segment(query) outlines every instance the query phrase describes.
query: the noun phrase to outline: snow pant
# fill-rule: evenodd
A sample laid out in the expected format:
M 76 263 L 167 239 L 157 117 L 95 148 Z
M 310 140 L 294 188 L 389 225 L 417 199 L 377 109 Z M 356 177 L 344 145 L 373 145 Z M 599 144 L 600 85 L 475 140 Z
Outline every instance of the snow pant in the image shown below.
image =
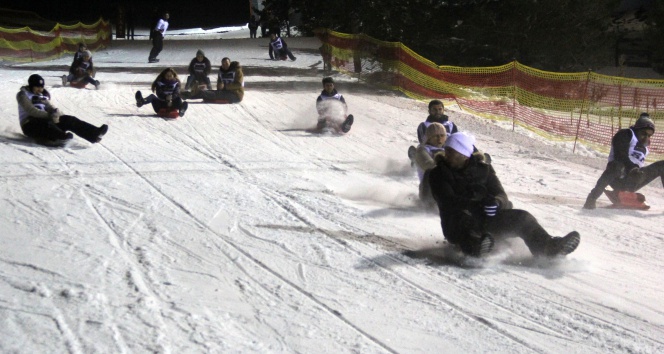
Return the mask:
M 62 140 L 66 139 L 66 133 L 70 131 L 80 137 L 91 142 L 96 142 L 99 135 L 99 128 L 73 116 L 63 115 L 60 118 L 58 123 L 54 123 L 51 119 L 37 118 L 30 117 L 27 122 L 21 126 L 23 133 L 27 136 L 34 139 L 58 140 Z
M 163 48 L 163 37 L 161 33 L 157 32 L 153 34 L 153 46 L 150 52 L 149 56 L 149 60 L 151 60 L 156 59 L 158 55 L 159 55 Z
M 251 28 L 250 26 L 249 30 L 250 28 L 250 38 L 256 38 L 257 32 L 257 27 L 255 28 Z
M 429 182 L 429 178 L 430 170 L 428 170 L 423 172 L 423 177 L 420 182 L 419 187 L 419 197 L 422 202 L 428 207 L 432 207 L 437 204 L 435 200 L 434 200 Z
M 282 49 L 275 51 L 275 59 L 280 59 L 287 56 L 289 59 L 293 60 L 297 59 L 295 57 L 288 48 L 282 48 Z
M 193 99 L 201 99 L 209 101 L 220 100 L 225 100 L 231 103 L 239 103 L 241 100 L 237 94 L 233 91 L 227 90 L 209 90 L 203 91 L 198 92 L 198 94 L 191 97 Z
M 525 210 L 515 209 L 500 209 L 494 217 L 480 216 L 475 216 L 466 210 L 455 212 L 440 212 L 443 233 L 448 242 L 459 246 L 465 254 L 476 254 L 480 244 L 481 236 L 485 233 L 489 233 L 497 241 L 514 237 L 521 237 L 533 255 L 544 255 L 549 242 L 552 238 L 537 221 L 534 216 Z
M 85 75 L 80 77 L 78 77 L 73 74 L 69 74 L 67 77 L 67 82 L 72 82 L 76 81 L 78 82 L 82 81 L 87 83 L 90 84 L 95 85 L 96 81 L 94 78 L 89 75 Z
M 186 82 L 185 87 L 186 90 L 190 89 L 192 82 L 197 80 L 198 84 L 206 84 L 208 90 L 212 90 L 211 82 L 209 78 L 209 77 L 202 75 L 189 75 Z
M 591 191 L 588 198 L 594 200 L 598 199 L 602 194 L 607 186 L 611 186 L 614 190 L 634 192 L 651 182 L 659 176 L 664 187 L 664 160 L 661 160 L 640 169 L 641 173 L 637 175 L 631 174 L 622 177 L 625 172 L 623 166 L 619 163 L 615 161 L 609 162 L 605 170 L 597 181 L 596 185 Z
M 183 101 L 181 97 L 173 97 L 171 102 L 171 106 L 169 107 L 167 100 L 159 98 L 156 95 L 152 94 L 144 99 L 144 103 L 151 103 L 155 113 L 159 113 L 160 110 L 165 108 L 175 108 L 179 110 L 182 107 Z

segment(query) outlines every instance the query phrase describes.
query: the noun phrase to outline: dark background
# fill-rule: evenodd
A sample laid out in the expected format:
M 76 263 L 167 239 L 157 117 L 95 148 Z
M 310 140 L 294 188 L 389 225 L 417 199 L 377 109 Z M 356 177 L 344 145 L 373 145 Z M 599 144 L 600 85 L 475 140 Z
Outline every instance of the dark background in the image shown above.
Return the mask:
M 82 0 L 78 1 L 66 0 L 28 0 L 26 1 L 15 1 L 10 5 L 0 5 L 0 8 L 33 12 L 47 20 L 64 23 L 79 22 L 87 23 L 94 22 L 101 17 L 107 20 L 116 21 L 119 8 L 124 7 L 129 15 L 133 11 L 135 27 L 149 27 L 157 15 L 166 11 L 170 13 L 169 28 L 211 28 L 223 26 L 247 24 L 250 14 L 250 5 L 248 0 L 196 0 L 192 1 L 182 0 L 176 1 L 166 0 L 124 1 Z

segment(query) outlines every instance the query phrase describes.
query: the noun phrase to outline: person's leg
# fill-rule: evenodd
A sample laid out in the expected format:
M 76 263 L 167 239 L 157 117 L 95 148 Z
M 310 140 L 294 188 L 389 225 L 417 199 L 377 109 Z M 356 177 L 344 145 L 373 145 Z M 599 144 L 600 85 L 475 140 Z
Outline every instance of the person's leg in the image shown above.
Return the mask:
M 65 131 L 61 129 L 54 123 L 49 119 L 44 119 L 32 118 L 29 122 L 21 126 L 23 133 L 27 136 L 34 139 L 61 140 L 67 139 L 67 135 Z
M 184 88 L 185 90 L 189 90 L 194 79 L 195 78 L 191 75 L 190 74 L 187 78 L 186 83 Z
M 521 237 L 533 255 L 541 255 L 545 254 L 547 245 L 552 238 L 538 222 L 534 216 L 525 210 L 515 209 L 501 210 L 494 216 L 486 218 L 486 231 L 490 233 L 496 240 L 512 237 Z
M 651 182 L 660 176 L 663 187 L 664 185 L 664 160 L 661 160 L 640 169 L 641 175 L 637 177 L 635 176 L 628 176 L 626 179 L 626 185 L 630 185 L 629 191 L 636 191 L 640 189 Z
M 584 207 L 586 209 L 595 209 L 596 205 L 596 201 L 602 194 L 607 186 L 608 186 L 622 175 L 623 171 L 623 167 L 618 163 L 614 161 L 608 163 L 606 168 L 596 183 L 596 185 L 591 191 L 587 197 Z
M 290 59 L 294 61 L 295 59 L 296 61 L 296 58 L 289 49 L 286 49 L 285 51 L 287 55 Z
M 93 125 L 77 118 L 77 117 L 66 115 L 62 115 L 60 119 L 59 123 L 56 124 L 61 130 L 66 131 L 70 131 L 84 139 L 94 143 L 96 142 L 100 134 L 100 128 Z

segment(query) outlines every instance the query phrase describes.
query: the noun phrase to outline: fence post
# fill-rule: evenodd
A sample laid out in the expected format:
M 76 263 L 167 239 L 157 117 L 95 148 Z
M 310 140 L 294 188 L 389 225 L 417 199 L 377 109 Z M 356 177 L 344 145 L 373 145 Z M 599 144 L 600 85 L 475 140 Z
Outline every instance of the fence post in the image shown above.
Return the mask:
M 586 105 L 588 88 L 591 72 L 591 70 L 588 70 L 588 72 L 586 82 L 584 88 L 582 103 L 579 115 L 575 137 L 575 139 L 573 147 L 573 154 L 575 151 L 576 145 L 579 138 L 579 134 L 581 121 L 583 113 L 584 107 Z
M 513 113 L 512 115 L 513 127 L 512 125 L 513 133 L 515 130 L 516 113 L 517 105 L 517 90 L 515 78 L 515 72 L 517 69 L 517 62 L 515 59 L 512 63 L 512 69 L 511 82 L 513 90 L 513 104 L 512 109 Z

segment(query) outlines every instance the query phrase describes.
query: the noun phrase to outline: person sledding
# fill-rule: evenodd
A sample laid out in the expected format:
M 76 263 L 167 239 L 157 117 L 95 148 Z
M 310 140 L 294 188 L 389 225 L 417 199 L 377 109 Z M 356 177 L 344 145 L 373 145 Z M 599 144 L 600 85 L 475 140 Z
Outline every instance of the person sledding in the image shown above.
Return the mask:
M 178 113 L 180 117 L 184 116 L 189 104 L 180 97 L 180 87 L 181 83 L 176 72 L 173 68 L 166 68 L 159 74 L 152 84 L 151 89 L 153 93 L 144 98 L 141 92 L 137 91 L 135 96 L 137 107 L 141 107 L 147 103 L 151 103 L 154 110 L 159 116 L 176 118 Z M 175 112 L 172 116 L 170 112 Z
M 244 96 L 244 77 L 241 65 L 236 61 L 232 61 L 227 56 L 222 59 L 217 79 L 217 90 L 201 90 L 195 83 L 191 88 L 191 92 L 182 92 L 183 98 L 192 99 L 203 99 L 204 102 L 211 103 L 237 103 L 241 102 Z
M 444 114 L 444 105 L 442 101 L 435 99 L 429 102 L 428 107 L 428 115 L 425 121 L 421 122 L 418 126 L 416 131 L 419 144 L 423 144 L 427 141 L 426 132 L 427 128 L 433 123 L 440 123 L 445 129 L 447 136 L 458 131 L 457 127 L 453 122 L 449 121 L 449 117 Z M 408 156 L 411 161 L 411 166 L 415 166 L 415 161 L 414 159 L 416 148 L 415 146 L 410 146 L 408 150 Z
M 318 114 L 318 119 L 315 131 L 321 132 L 327 129 L 331 129 L 337 132 L 346 133 L 350 130 L 354 122 L 354 116 L 347 113 L 347 105 L 343 96 L 336 90 L 334 81 L 332 77 L 326 77 L 322 79 L 323 89 L 317 98 L 316 103 L 316 107 Z
M 444 157 L 444 145 L 447 139 L 447 133 L 445 128 L 442 124 L 433 122 L 427 127 L 425 133 L 426 141 L 417 147 L 413 157 L 417 171 L 419 180 L 419 198 L 423 205 L 427 207 L 432 207 L 436 204 L 431 193 L 431 189 L 429 185 L 429 177 L 430 171 L 438 165 L 436 161 Z
M 438 206 L 444 238 L 450 243 L 458 246 L 464 254 L 477 257 L 485 256 L 492 251 L 495 241 L 511 237 L 521 237 L 533 255 L 548 257 L 564 256 L 574 251 L 580 242 L 579 232 L 573 231 L 563 237 L 553 237 L 538 223 L 534 216 L 525 210 L 513 209 L 500 181 L 491 165 L 483 161 L 481 154 L 473 154 L 474 138 L 464 133 L 454 133 L 449 136 L 445 144 L 445 155 L 430 172 L 429 181 L 433 197 Z
M 634 193 L 655 179 L 660 177 L 664 186 L 664 160 L 645 166 L 645 160 L 649 151 L 648 147 L 652 136 L 655 132 L 655 125 L 648 113 L 642 113 L 634 125 L 629 128 L 619 130 L 612 138 L 611 147 L 606 168 L 587 197 L 583 209 L 595 209 L 597 200 L 604 192 L 617 207 L 648 209 L 644 196 Z M 605 190 L 609 185 L 613 191 Z
M 212 90 L 211 82 L 208 76 L 210 73 L 212 68 L 210 60 L 206 57 L 203 50 L 199 49 L 196 54 L 196 55 L 191 61 L 188 68 L 189 75 L 186 82 L 185 86 L 185 90 L 190 90 L 194 82 L 198 85 L 205 85 L 208 90 Z
M 69 81 L 73 85 L 78 83 L 81 87 L 88 83 L 94 85 L 97 90 L 99 88 L 100 82 L 94 79 L 95 70 L 92 59 L 92 53 L 88 50 L 84 50 L 79 57 L 76 58 L 70 67 L 68 75 L 62 75 L 62 83 L 64 87 Z
M 92 143 L 98 143 L 107 132 L 109 127 L 105 124 L 97 127 L 73 116 L 65 115 L 57 108 L 50 103 L 51 95 L 44 87 L 45 83 L 43 78 L 37 74 L 32 74 L 28 80 L 28 85 L 22 87 L 16 96 L 18 104 L 20 128 L 25 135 L 44 145 L 63 146 L 69 141 L 73 139 L 73 133 Z
M 294 61 L 296 60 L 296 57 L 292 54 L 285 41 L 274 32 L 270 34 L 269 55 L 270 59 L 275 60 L 285 60 L 287 57 Z

